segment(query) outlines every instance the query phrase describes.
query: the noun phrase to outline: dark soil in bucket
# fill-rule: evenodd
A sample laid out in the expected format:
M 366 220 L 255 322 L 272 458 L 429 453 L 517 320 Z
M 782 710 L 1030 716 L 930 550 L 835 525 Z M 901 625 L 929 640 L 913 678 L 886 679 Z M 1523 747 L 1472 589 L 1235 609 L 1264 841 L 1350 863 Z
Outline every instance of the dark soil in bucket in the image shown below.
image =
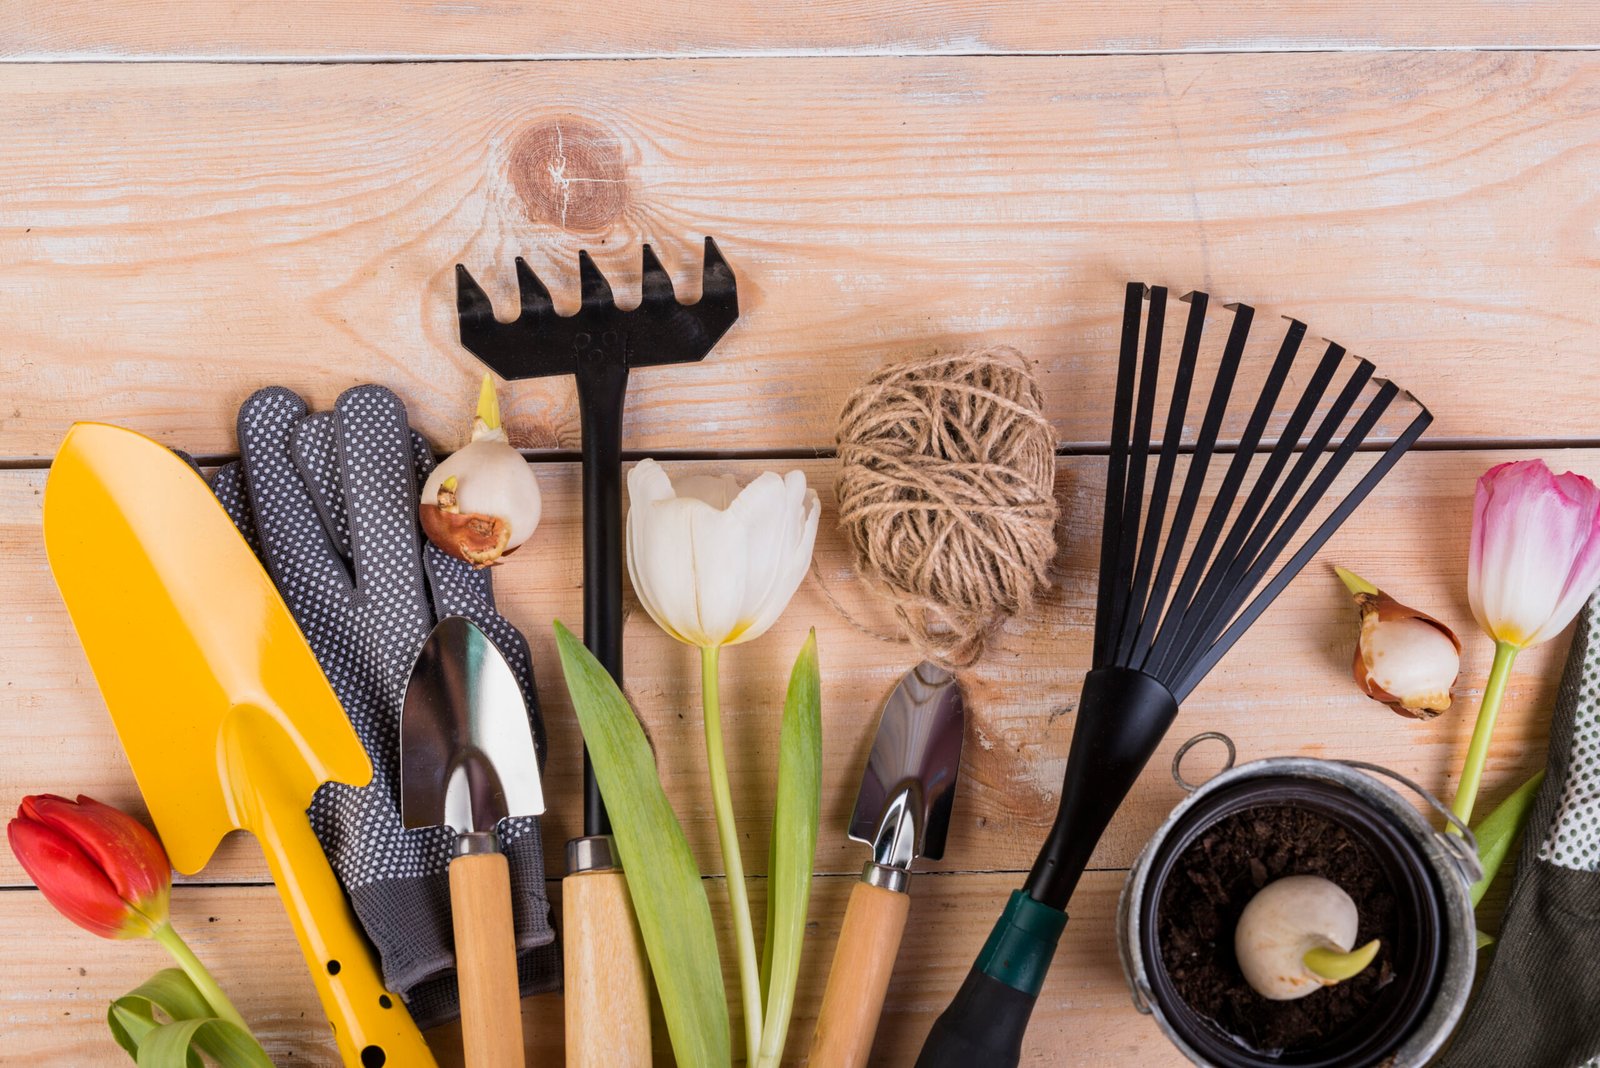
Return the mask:
M 1361 1019 L 1393 975 L 1390 952 L 1396 943 L 1399 907 L 1388 876 L 1369 848 L 1342 825 L 1314 811 L 1288 804 L 1248 808 L 1225 817 L 1199 835 L 1177 859 L 1161 895 L 1156 922 L 1160 957 L 1177 992 L 1191 1008 L 1244 1045 L 1262 1053 L 1292 1053 L 1318 1045 Z M 1234 930 L 1241 912 L 1257 891 L 1268 883 L 1289 875 L 1319 875 L 1337 884 L 1352 897 L 1361 920 L 1357 946 L 1377 937 L 1383 941 L 1377 960 L 1358 976 L 1294 1001 L 1280 1002 L 1260 997 L 1244 980 L 1234 955 Z

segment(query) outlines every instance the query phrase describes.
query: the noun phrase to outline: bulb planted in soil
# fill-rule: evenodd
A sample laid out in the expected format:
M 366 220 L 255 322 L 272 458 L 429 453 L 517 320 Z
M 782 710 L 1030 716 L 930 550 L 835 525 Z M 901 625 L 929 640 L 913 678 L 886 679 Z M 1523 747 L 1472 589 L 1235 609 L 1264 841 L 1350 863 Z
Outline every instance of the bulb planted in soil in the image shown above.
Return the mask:
M 1268 804 L 1232 812 L 1203 830 L 1176 859 L 1157 903 L 1157 946 L 1160 962 L 1178 997 L 1192 1010 L 1247 1049 L 1270 1055 L 1318 1048 L 1360 1024 L 1394 978 L 1392 956 L 1399 930 L 1400 906 L 1386 870 L 1366 844 L 1341 823 L 1321 813 L 1292 804 Z M 1355 975 L 1332 986 L 1311 985 L 1309 995 L 1288 1001 L 1265 998 L 1248 983 L 1235 951 L 1235 933 L 1246 906 L 1267 886 L 1292 876 L 1316 876 L 1336 884 L 1355 904 L 1358 921 L 1351 945 L 1379 942 L 1372 961 Z
M 1235 955 L 1245 979 L 1258 994 L 1271 1000 L 1286 1001 L 1304 997 L 1323 987 L 1354 977 L 1371 964 L 1381 944 L 1375 939 L 1353 950 L 1359 923 L 1358 910 L 1348 894 L 1332 881 L 1313 875 L 1294 875 L 1269 883 L 1247 903 L 1234 932 Z

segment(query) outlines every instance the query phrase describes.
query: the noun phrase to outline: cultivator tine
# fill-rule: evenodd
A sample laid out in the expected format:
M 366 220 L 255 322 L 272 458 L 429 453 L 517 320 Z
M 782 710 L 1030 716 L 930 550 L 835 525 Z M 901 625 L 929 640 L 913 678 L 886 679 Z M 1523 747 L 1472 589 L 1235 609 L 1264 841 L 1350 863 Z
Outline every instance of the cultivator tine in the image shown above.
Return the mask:
M 496 324 L 493 307 L 487 295 L 462 265 L 456 265 L 457 293 L 457 309 L 465 344 L 465 333 L 469 328 L 475 331 L 491 328 Z
M 554 307 L 548 290 L 522 257 L 515 258 L 515 270 L 518 283 L 521 306 L 518 319 L 519 323 L 537 324 L 543 321 L 545 317 L 554 315 Z
M 649 244 L 645 244 L 642 251 L 641 308 L 657 304 L 676 303 L 675 291 L 670 278 Z
M 586 251 L 579 251 L 579 278 L 582 309 L 579 313 L 580 317 L 593 312 L 615 312 L 615 305 L 612 290 L 605 277 Z

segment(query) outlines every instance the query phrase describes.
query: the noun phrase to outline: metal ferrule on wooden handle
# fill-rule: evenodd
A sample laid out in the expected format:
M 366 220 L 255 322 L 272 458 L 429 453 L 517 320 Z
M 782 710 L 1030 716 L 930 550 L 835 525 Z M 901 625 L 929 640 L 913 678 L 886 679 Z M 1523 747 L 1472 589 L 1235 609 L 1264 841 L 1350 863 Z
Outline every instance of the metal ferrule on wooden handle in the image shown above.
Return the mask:
M 448 866 L 465 1063 L 473 1068 L 522 1068 L 525 1058 L 508 862 L 500 851 L 468 853 L 455 857 Z
M 606 835 L 574 840 L 568 844 L 568 874 L 562 882 L 563 910 L 566 1065 L 570 1068 L 649 1068 L 652 1060 L 649 970 L 643 942 L 628 892 L 626 875 L 614 862 L 611 844 Z
M 869 863 L 861 881 L 853 886 L 828 980 L 809 1057 L 810 1068 L 856 1068 L 867 1063 L 906 923 L 910 902 L 903 871 Z

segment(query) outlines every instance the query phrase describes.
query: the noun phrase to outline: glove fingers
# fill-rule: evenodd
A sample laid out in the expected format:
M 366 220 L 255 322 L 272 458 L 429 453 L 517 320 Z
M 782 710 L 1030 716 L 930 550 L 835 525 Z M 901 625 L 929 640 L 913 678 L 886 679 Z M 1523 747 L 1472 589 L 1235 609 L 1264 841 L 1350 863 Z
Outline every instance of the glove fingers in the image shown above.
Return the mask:
M 325 530 L 309 492 L 294 463 L 290 446 L 291 431 L 308 414 L 303 399 L 287 389 L 273 386 L 251 395 L 241 408 L 237 422 L 244 482 L 266 565 L 298 621 L 310 603 L 348 599 L 351 592 L 349 572 Z
M 318 514 L 331 541 L 348 561 L 351 555 L 348 514 L 339 464 L 337 415 L 331 411 L 311 414 L 296 427 L 291 437 L 291 449 L 296 466 L 310 493 Z
M 416 483 L 419 489 L 419 493 L 424 482 L 435 466 L 435 459 L 431 448 L 421 434 L 412 428 L 410 434 L 412 454 L 416 475 Z
M 253 517 L 250 511 L 247 492 L 244 485 L 242 463 L 235 461 L 216 470 L 209 481 L 210 488 L 254 553 L 259 557 L 262 553 Z
M 425 597 L 418 509 L 419 492 L 416 482 L 410 432 L 403 404 L 390 390 L 371 385 L 347 389 L 334 404 L 338 419 L 338 461 L 348 516 L 351 553 L 358 590 L 382 591 L 382 596 L 414 601 L 425 612 Z

